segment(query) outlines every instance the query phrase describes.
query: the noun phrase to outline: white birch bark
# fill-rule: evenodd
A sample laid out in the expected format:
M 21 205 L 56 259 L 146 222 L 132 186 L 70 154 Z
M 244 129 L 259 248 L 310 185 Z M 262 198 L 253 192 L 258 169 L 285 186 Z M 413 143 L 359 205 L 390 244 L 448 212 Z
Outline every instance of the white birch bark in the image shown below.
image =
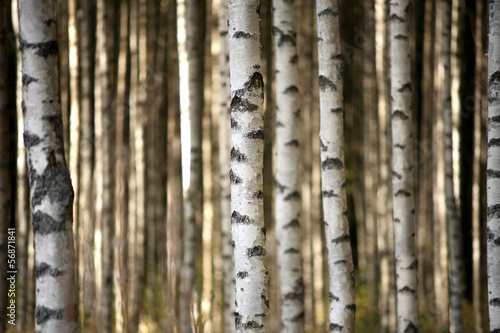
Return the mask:
M 452 102 L 451 85 L 451 0 L 441 0 L 443 21 L 441 29 L 442 37 L 442 60 L 444 72 L 443 93 L 443 118 L 444 134 L 443 138 L 444 152 L 444 166 L 446 206 L 446 214 L 449 248 L 450 272 L 449 274 L 450 302 L 452 318 L 452 332 L 463 332 L 462 319 L 462 297 L 464 285 L 462 256 L 463 258 L 461 225 L 458 214 L 454 190 L 453 168 L 452 115 L 451 106 Z
M 220 101 L 219 130 L 219 154 L 220 176 L 220 206 L 222 246 L 222 259 L 224 302 L 224 332 L 229 333 L 235 331 L 234 319 L 235 305 L 235 288 L 234 265 L 234 256 L 232 247 L 231 226 L 231 186 L 229 178 L 231 138 L 230 123 L 230 101 L 231 97 L 229 59 L 228 30 L 228 7 L 227 0 L 222 0 L 219 12 L 219 22 L 220 44 L 219 60 L 220 72 Z
M 229 40 L 231 87 L 231 111 L 232 145 L 230 156 L 231 162 L 230 178 L 231 186 L 231 216 L 236 278 L 236 293 L 235 322 L 237 332 L 269 332 L 268 274 L 264 262 L 267 254 L 265 242 L 266 232 L 264 221 L 263 192 L 263 156 L 264 150 L 263 113 L 263 80 L 260 72 L 259 11 L 259 0 L 252 0 L 245 2 L 230 0 L 228 8 L 229 16 Z
M 487 172 L 486 170 L 487 181 L 486 185 L 487 189 L 487 261 L 489 316 L 490 320 L 490 332 L 495 333 L 500 332 L 500 214 L 500 1 L 495 0 L 489 2 L 489 38 L 488 61 L 488 139 Z
M 390 0 L 390 55 L 391 63 L 390 67 L 391 93 L 392 160 L 393 166 L 392 174 L 393 194 L 393 210 L 395 241 L 397 303 L 398 324 L 397 328 L 398 332 L 418 332 L 417 277 L 417 269 L 418 265 L 415 246 L 414 205 L 413 170 L 413 152 L 411 112 L 412 91 L 409 37 L 409 12 L 410 0 Z
M 339 0 L 316 0 L 318 44 L 320 119 L 321 171 L 323 206 L 328 266 L 329 270 L 329 332 L 354 332 L 355 303 L 354 288 L 354 274 L 352 254 L 347 216 L 347 204 L 345 188 L 345 175 L 343 121 L 343 103 L 342 60 L 339 25 Z
M 302 266 L 301 231 L 301 210 L 300 155 L 300 114 L 298 80 L 298 57 L 296 43 L 297 36 L 294 19 L 294 7 L 292 2 L 280 0 L 273 0 L 273 30 L 275 50 L 276 96 L 276 170 L 275 177 L 277 188 L 275 199 L 276 237 L 278 271 L 280 286 L 281 308 L 281 328 L 283 332 L 304 332 L 304 290 Z
M 33 211 L 32 221 L 36 251 L 35 257 L 36 298 L 35 319 L 37 332 L 79 332 L 76 284 L 75 283 L 74 254 L 72 228 L 72 215 L 73 193 L 69 171 L 66 166 L 62 130 L 62 120 L 59 107 L 58 47 L 56 29 L 56 1 L 41 2 L 19 0 L 20 46 L 22 53 L 23 106 L 24 116 L 24 138 L 26 150 Z

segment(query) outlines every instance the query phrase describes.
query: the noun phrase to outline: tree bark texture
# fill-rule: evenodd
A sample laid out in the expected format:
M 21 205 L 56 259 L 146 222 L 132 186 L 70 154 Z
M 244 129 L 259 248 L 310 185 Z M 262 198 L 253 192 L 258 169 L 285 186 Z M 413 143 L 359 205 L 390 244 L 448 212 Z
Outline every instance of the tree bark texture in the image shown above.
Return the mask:
M 355 303 L 354 290 L 354 274 L 352 254 L 347 216 L 347 202 L 345 188 L 345 174 L 343 117 L 344 117 L 343 101 L 342 58 L 339 25 L 339 2 L 335 0 L 318 0 L 316 4 L 317 18 L 319 69 L 320 129 L 319 137 L 321 148 L 321 171 L 323 206 L 326 245 L 329 274 L 329 332 L 354 332 Z
M 500 332 L 500 125 L 500 14 L 500 1 L 490 1 L 489 6 L 489 38 L 488 61 L 488 91 L 487 95 L 488 101 L 488 134 L 487 181 L 487 259 L 488 281 L 488 294 L 490 325 L 490 332 L 495 333 Z
M 414 218 L 415 212 L 413 177 L 413 156 L 412 111 L 411 107 L 412 95 L 411 68 L 409 38 L 409 12 L 410 0 L 390 0 L 390 55 L 391 63 L 390 67 L 391 93 L 392 160 L 393 210 L 395 241 L 397 304 L 398 323 L 397 328 L 398 332 L 418 332 L 417 274 L 418 263 L 416 255 Z
M 443 111 L 442 111 L 444 131 L 443 141 L 444 149 L 444 165 L 446 208 L 447 231 L 448 233 L 450 269 L 449 277 L 450 299 L 453 332 L 463 332 L 462 317 L 462 298 L 464 286 L 462 231 L 461 223 L 458 214 L 454 190 L 453 167 L 453 150 L 452 129 L 453 131 L 451 104 L 452 104 L 451 85 L 451 0 L 441 0 L 443 21 L 442 26 L 442 58 L 444 70 L 443 95 Z
M 26 150 L 33 211 L 32 222 L 36 252 L 35 256 L 36 298 L 35 318 L 37 332 L 79 332 L 78 322 L 77 289 L 75 284 L 74 257 L 72 222 L 73 191 L 69 172 L 64 157 L 64 147 L 59 99 L 58 47 L 56 29 L 56 1 L 42 3 L 19 0 L 20 44 L 22 55 L 24 130 L 24 139 Z
M 220 104 L 219 127 L 219 155 L 220 177 L 220 206 L 222 245 L 222 262 L 224 293 L 224 332 L 229 333 L 235 331 L 234 319 L 235 305 L 235 287 L 234 264 L 234 256 L 232 247 L 231 226 L 231 185 L 229 177 L 230 161 L 231 136 L 230 117 L 230 102 L 231 98 L 230 79 L 228 34 L 228 7 L 227 0 L 222 0 L 219 12 L 219 22 L 220 44 L 219 62 L 220 70 Z
M 301 205 L 300 160 L 300 107 L 299 102 L 297 36 L 294 17 L 294 8 L 293 3 L 281 0 L 274 0 L 273 5 L 273 30 L 275 51 L 276 95 L 276 170 L 275 177 L 277 188 L 275 196 L 276 240 L 276 245 L 281 304 L 281 320 L 282 330 L 286 332 L 304 332 L 304 290 L 302 264 L 301 229 Z
M 236 279 L 236 294 L 235 323 L 237 332 L 267 332 L 269 323 L 268 274 L 264 262 L 267 254 L 266 247 L 266 228 L 264 223 L 263 190 L 263 158 L 264 154 L 263 107 L 264 86 L 261 71 L 259 32 L 259 0 L 252 0 L 244 3 L 240 1 L 230 0 L 228 4 L 229 20 L 229 40 L 231 87 L 231 112 L 232 146 L 230 154 L 231 168 L 229 173 L 231 185 L 231 217 Z

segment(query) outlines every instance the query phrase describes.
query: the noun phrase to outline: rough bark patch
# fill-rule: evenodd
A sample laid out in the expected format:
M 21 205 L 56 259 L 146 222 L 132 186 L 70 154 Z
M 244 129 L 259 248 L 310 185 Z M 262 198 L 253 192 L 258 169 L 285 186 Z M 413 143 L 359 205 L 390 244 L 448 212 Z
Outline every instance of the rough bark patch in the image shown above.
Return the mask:
M 235 211 L 234 210 L 231 216 L 231 223 L 248 224 L 252 223 L 251 222 L 251 219 L 246 215 L 241 215 L 239 212 Z
M 56 40 L 46 41 L 48 42 L 34 43 L 29 43 L 25 40 L 20 37 L 19 36 L 20 48 L 21 52 L 23 52 L 27 49 L 34 49 L 35 51 L 34 53 L 44 58 L 46 58 L 50 55 L 58 55 L 58 43 Z
M 337 89 L 336 85 L 330 80 L 324 76 L 322 75 L 320 75 L 318 79 L 320 90 L 324 92 L 325 91 L 328 89 L 330 91 L 336 91 Z
M 53 232 L 58 232 L 66 230 L 64 221 L 59 222 L 55 220 L 47 214 L 40 211 L 37 211 L 33 216 L 33 222 L 32 220 L 33 229 L 34 233 L 37 233 L 41 235 L 45 235 L 49 234 Z
M 234 147 L 232 147 L 230 154 L 230 160 L 233 161 L 241 162 L 245 162 L 247 161 L 247 157 L 236 148 Z
M 264 133 L 263 131 L 259 129 L 259 130 L 252 131 L 246 134 L 246 137 L 252 139 L 264 139 Z
M 59 320 L 63 319 L 64 309 L 50 309 L 46 307 L 42 306 L 37 306 L 35 310 L 35 317 L 37 325 L 40 325 L 51 319 L 55 319 Z
M 328 158 L 323 161 L 321 166 L 323 170 L 340 169 L 344 166 L 343 165 L 342 161 L 338 158 Z
M 38 278 L 47 275 L 54 277 L 62 276 L 65 272 L 56 268 L 54 268 L 46 263 L 44 262 L 35 266 L 35 277 Z
M 260 256 L 264 256 L 268 253 L 267 252 L 262 246 L 258 245 L 247 249 L 247 253 L 248 257 Z
M 329 326 L 329 331 L 332 332 L 339 331 L 337 332 L 342 332 L 343 330 L 343 326 L 338 324 L 332 323 Z
M 331 8 L 329 7 L 327 8 L 319 13 L 318 12 L 318 17 L 326 16 L 329 15 L 334 16 L 334 17 L 338 15 L 338 12 L 335 11 Z

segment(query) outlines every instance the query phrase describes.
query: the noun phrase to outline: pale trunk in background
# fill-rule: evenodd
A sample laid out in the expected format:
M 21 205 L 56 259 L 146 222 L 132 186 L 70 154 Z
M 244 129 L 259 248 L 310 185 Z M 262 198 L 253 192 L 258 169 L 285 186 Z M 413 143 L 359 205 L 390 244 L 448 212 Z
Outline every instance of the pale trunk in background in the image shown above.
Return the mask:
M 393 213 L 395 237 L 395 245 L 398 327 L 398 332 L 418 332 L 417 271 L 418 263 L 416 255 L 414 218 L 415 214 L 413 178 L 413 158 L 412 111 L 411 107 L 412 95 L 411 70 L 409 39 L 409 20 L 408 9 L 411 1 L 405 0 L 391 0 L 390 5 L 390 55 L 391 63 L 390 67 L 391 91 L 392 162 L 393 200 Z
M 354 332 L 355 305 L 354 284 L 354 272 L 347 214 L 347 204 L 345 186 L 344 133 L 343 117 L 344 113 L 343 99 L 342 60 L 339 25 L 339 0 L 318 0 L 316 4 L 317 18 L 318 45 L 320 116 L 321 174 L 325 233 L 329 274 L 329 332 Z
M 500 332 L 500 125 L 500 14 L 500 1 L 496 0 L 491 0 L 489 6 L 489 38 L 488 61 L 488 137 L 487 180 L 487 259 L 488 281 L 488 294 L 490 325 L 490 331 L 494 333 Z
M 20 0 L 19 5 L 20 47 L 22 54 L 24 137 L 32 198 L 33 215 L 32 219 L 36 250 L 35 268 L 36 284 L 36 301 L 35 316 L 37 332 L 79 332 L 77 287 L 75 281 L 72 217 L 73 192 L 69 171 L 64 158 L 64 147 L 59 99 L 58 64 L 58 47 L 56 29 L 56 3 L 52 1 L 44 4 Z
M 230 155 L 231 163 L 230 177 L 231 187 L 231 216 L 236 278 L 236 297 L 235 320 L 237 332 L 269 332 L 268 273 L 264 264 L 267 253 L 266 249 L 263 198 L 263 158 L 264 154 L 263 107 L 264 83 L 260 72 L 259 13 L 259 0 L 251 0 L 245 3 L 234 0 L 230 0 L 228 8 L 229 14 L 229 40 L 231 87 L 231 112 L 232 146 Z

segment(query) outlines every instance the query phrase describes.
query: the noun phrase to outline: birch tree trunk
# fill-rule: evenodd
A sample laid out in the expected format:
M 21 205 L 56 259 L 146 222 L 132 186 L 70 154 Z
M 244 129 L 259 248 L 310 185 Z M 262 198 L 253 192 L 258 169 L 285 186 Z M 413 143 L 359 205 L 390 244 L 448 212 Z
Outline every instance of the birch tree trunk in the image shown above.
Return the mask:
M 490 327 L 491 333 L 500 332 L 500 214 L 500 101 L 500 1 L 496 0 L 489 3 L 489 39 L 488 62 L 488 135 L 487 182 L 487 250 L 488 292 Z
M 281 0 L 273 0 L 273 30 L 275 50 L 276 86 L 277 95 L 276 100 L 277 117 L 276 122 L 276 171 L 275 176 L 277 187 L 275 198 L 276 238 L 278 270 L 280 285 L 282 331 L 289 332 L 304 332 L 304 291 L 302 267 L 301 230 L 301 193 L 299 153 L 301 140 L 299 127 L 300 119 L 298 80 L 298 57 L 296 45 L 297 36 L 294 19 L 294 8 L 293 3 Z
M 452 117 L 451 106 L 452 102 L 451 87 L 451 0 L 441 0 L 442 10 L 442 58 L 444 70 L 443 95 L 443 115 L 444 137 L 443 135 L 445 170 L 444 169 L 445 181 L 446 211 L 447 228 L 449 246 L 450 292 L 450 303 L 452 315 L 452 332 L 463 332 L 462 321 L 462 297 L 464 284 L 463 273 L 463 257 L 461 224 L 458 215 L 454 191 L 453 168 Z
M 32 199 L 33 215 L 32 219 L 36 252 L 35 276 L 37 286 L 35 316 L 37 332 L 79 332 L 78 322 L 77 289 L 75 284 L 74 253 L 72 227 L 72 215 L 73 193 L 69 171 L 66 166 L 62 130 L 62 120 L 59 107 L 58 47 L 56 29 L 56 1 L 40 3 L 33 1 L 19 0 L 20 46 L 22 53 L 24 128 L 24 135 Z
M 344 116 L 343 105 L 342 57 L 341 50 L 339 24 L 339 0 L 316 0 L 318 43 L 320 118 L 321 170 L 323 206 L 328 267 L 329 271 L 329 332 L 354 332 L 355 305 L 354 286 L 354 274 L 347 214 L 347 204 L 345 188 L 345 176 L 343 116 Z
M 408 11 L 410 4 L 410 0 L 390 0 L 390 47 L 391 71 L 390 75 L 391 85 L 391 100 L 392 153 L 393 165 L 392 175 L 393 193 L 393 210 L 395 241 L 396 275 L 397 296 L 398 332 L 418 332 L 417 269 L 418 264 L 415 249 L 414 203 L 413 172 L 412 112 L 411 108 L 412 96 L 411 69 L 409 39 L 409 22 Z
M 220 51 L 219 55 L 220 77 L 220 105 L 219 128 L 219 148 L 220 182 L 220 193 L 222 249 L 222 262 L 224 293 L 224 332 L 229 333 L 235 331 L 234 320 L 235 302 L 234 256 L 232 247 L 231 226 L 231 186 L 229 178 L 231 137 L 230 124 L 230 102 L 231 96 L 229 64 L 228 25 L 228 7 L 227 0 L 222 0 L 219 13 Z
M 269 323 L 268 274 L 264 262 L 267 254 L 265 241 L 266 231 L 264 222 L 263 191 L 263 156 L 264 151 L 263 106 L 264 84 L 260 71 L 259 14 L 259 0 L 251 0 L 244 3 L 236 0 L 230 0 L 228 5 L 229 21 L 229 42 L 231 85 L 231 111 L 232 145 L 230 156 L 231 162 L 230 178 L 231 186 L 231 217 L 236 279 L 236 294 L 235 323 L 237 332 L 267 332 Z

